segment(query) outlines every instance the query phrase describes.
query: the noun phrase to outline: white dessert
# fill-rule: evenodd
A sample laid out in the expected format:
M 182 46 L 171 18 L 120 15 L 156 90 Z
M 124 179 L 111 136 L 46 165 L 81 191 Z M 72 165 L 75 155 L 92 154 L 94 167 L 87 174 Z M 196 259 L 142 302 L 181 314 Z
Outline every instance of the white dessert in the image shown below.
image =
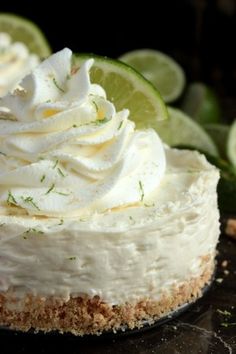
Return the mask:
M 164 147 L 158 136 L 153 130 L 137 131 L 127 109 L 117 112 L 114 105 L 108 101 L 102 87 L 90 83 L 89 72 L 94 60 L 88 60 L 75 74 L 71 75 L 71 50 L 64 49 L 41 64 L 21 82 L 22 91 L 9 94 L 0 100 L 0 105 L 9 109 L 0 123 L 0 292 L 4 299 L 3 311 L 0 321 L 21 329 L 36 328 L 49 330 L 53 328 L 72 332 L 76 334 L 95 333 L 126 324 L 130 327 L 140 324 L 142 318 L 154 319 L 198 295 L 205 283 L 209 281 L 214 267 L 215 250 L 219 234 L 219 227 L 216 188 L 219 177 L 217 169 L 209 164 L 202 154 L 185 150 L 181 151 Z M 37 322 L 36 314 L 24 325 L 20 319 L 10 322 L 6 311 L 16 311 L 16 317 L 22 314 L 32 300 L 35 307 L 38 301 L 59 301 L 70 306 L 77 299 L 98 299 L 111 311 L 122 311 L 124 305 L 135 306 L 147 300 L 153 309 L 129 320 L 117 313 L 112 325 L 103 313 L 103 324 L 97 325 L 93 319 L 89 326 L 77 325 L 64 325 L 53 322 Z M 163 297 L 177 299 L 175 291 L 184 287 L 188 288 L 179 300 L 168 300 L 161 311 L 160 307 Z
M 32 69 L 36 67 L 39 63 L 39 57 L 35 54 L 31 54 L 25 44 L 20 42 L 16 42 L 12 43 L 11 37 L 6 33 L 1 32 L 0 35 L 0 97 L 15 89 L 24 76 L 30 73 Z

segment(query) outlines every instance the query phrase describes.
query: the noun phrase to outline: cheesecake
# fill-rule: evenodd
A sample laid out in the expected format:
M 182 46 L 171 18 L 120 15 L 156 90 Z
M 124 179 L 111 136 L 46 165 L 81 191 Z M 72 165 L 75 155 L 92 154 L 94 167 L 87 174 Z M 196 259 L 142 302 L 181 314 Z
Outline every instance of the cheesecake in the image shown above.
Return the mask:
M 219 171 L 208 162 L 204 156 L 196 151 L 172 149 L 163 144 L 157 133 L 153 129 L 137 130 L 127 108 L 117 112 L 113 103 L 108 100 L 105 91 L 101 86 L 90 81 L 90 70 L 93 64 L 93 59 L 86 60 L 77 71 L 72 69 L 72 52 L 66 48 L 44 61 L 20 83 L 22 89 L 8 94 L 0 100 L 0 106 L 8 108 L 0 125 L 0 324 L 20 331 L 57 331 L 76 335 L 99 334 L 143 327 L 144 323 L 151 324 L 201 296 L 203 288 L 210 282 L 214 271 L 216 247 L 219 236 L 219 217 L 216 188 L 219 177 Z

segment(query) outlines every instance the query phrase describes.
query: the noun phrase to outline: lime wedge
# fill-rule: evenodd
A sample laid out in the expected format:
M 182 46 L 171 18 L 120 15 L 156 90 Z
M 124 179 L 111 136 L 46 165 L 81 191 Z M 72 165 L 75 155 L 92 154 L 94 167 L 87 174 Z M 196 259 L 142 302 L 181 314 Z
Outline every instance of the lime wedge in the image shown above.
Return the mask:
M 93 57 L 95 61 L 90 73 L 91 82 L 99 84 L 105 89 L 108 99 L 113 103 L 118 111 L 127 108 L 130 112 L 130 119 L 133 120 L 138 128 L 156 127 L 158 121 L 161 120 L 166 119 L 168 115 L 166 107 L 159 93 L 151 83 L 150 83 L 137 72 L 130 67 L 118 61 L 92 55 L 83 54 L 81 55 L 75 55 L 74 62 L 75 67 L 80 67 L 83 62 L 89 58 Z
M 17 15 L 5 13 L 0 13 L 0 32 L 5 32 L 9 34 L 14 42 L 22 42 L 28 47 L 29 51 L 36 54 L 41 58 L 46 58 L 51 54 L 51 50 L 47 40 L 42 32 L 37 25 L 27 19 L 24 18 Z
M 232 124 L 229 131 L 228 137 L 226 150 L 227 156 L 230 162 L 236 167 L 236 119 Z
M 218 156 L 218 151 L 211 137 L 206 133 L 202 127 L 195 122 L 189 117 L 180 110 L 168 107 L 169 119 L 165 121 L 161 122 L 160 121 L 156 127 L 156 131 L 164 142 L 171 146 L 188 146 L 199 150 L 207 153 L 214 156 Z
M 128 64 L 134 68 L 138 71 L 156 87 L 160 92 L 165 102 L 169 103 L 175 100 L 182 94 L 185 84 L 185 75 L 182 68 L 171 58 L 165 54 L 161 53 L 161 52 L 149 49 L 142 49 L 129 52 L 121 56 L 119 59 L 120 60 Z
M 225 124 L 213 123 L 212 124 L 208 124 L 204 125 L 204 128 L 207 132 L 212 138 L 218 148 L 219 151 L 221 156 L 225 158 L 226 156 L 226 147 L 228 138 L 229 130 L 229 126 Z
M 221 111 L 219 102 L 217 97 L 211 88 L 202 83 L 192 83 L 189 87 L 185 95 L 182 106 L 183 111 L 185 112 L 193 118 L 200 124 L 215 123 L 219 122 L 221 117 Z

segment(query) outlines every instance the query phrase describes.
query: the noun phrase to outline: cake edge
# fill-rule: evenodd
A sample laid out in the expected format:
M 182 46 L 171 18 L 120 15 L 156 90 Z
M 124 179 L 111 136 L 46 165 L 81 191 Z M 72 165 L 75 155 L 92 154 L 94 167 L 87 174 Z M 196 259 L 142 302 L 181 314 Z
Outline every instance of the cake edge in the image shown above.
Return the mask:
M 155 321 L 164 317 L 173 311 L 175 311 L 185 304 L 190 303 L 201 297 L 204 286 L 210 283 L 215 270 L 215 261 L 209 256 L 204 256 L 205 266 L 203 271 L 200 276 L 194 277 L 178 286 L 174 284 L 170 291 L 163 293 L 159 300 L 154 300 L 147 297 L 142 299 L 135 303 L 126 303 L 122 305 L 110 305 L 104 302 L 97 296 L 90 298 L 87 296 L 71 297 L 66 303 L 63 299 L 52 297 L 48 298 L 30 295 L 26 295 L 23 299 L 15 299 L 11 292 L 0 293 L 0 324 L 14 330 L 18 330 L 26 332 L 32 329 L 36 332 L 42 331 L 46 333 L 55 330 L 62 334 L 68 332 L 77 336 L 90 335 L 99 335 L 105 332 L 116 332 L 120 330 L 139 328 L 143 327 L 144 323 L 153 324 Z

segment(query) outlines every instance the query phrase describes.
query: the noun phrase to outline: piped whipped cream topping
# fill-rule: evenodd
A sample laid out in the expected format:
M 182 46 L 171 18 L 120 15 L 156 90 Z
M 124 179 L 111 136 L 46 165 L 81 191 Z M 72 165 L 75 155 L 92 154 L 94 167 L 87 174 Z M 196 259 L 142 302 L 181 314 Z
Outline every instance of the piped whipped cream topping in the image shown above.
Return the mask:
M 93 64 L 93 59 L 87 60 L 76 72 L 71 65 L 72 52 L 66 48 L 50 57 L 42 63 L 29 75 L 24 78 L 20 84 L 22 89 L 7 95 L 0 100 L 0 106 L 8 107 L 9 113 L 0 111 L 0 214 L 25 214 L 58 217 L 66 217 L 88 215 L 114 209 L 143 204 L 158 187 L 165 173 L 166 163 L 163 145 L 157 134 L 152 130 L 141 131 L 135 130 L 135 124 L 128 119 L 130 113 L 126 108 L 117 113 L 113 103 L 107 100 L 105 91 L 100 85 L 90 83 L 89 72 Z
M 11 38 L 7 33 L 0 33 L 0 96 L 3 96 L 17 87 L 18 84 L 24 76 L 28 74 L 34 68 L 39 64 L 39 60 L 38 56 L 34 54 L 30 54 L 27 48 L 24 43 L 18 42 L 12 43 Z

